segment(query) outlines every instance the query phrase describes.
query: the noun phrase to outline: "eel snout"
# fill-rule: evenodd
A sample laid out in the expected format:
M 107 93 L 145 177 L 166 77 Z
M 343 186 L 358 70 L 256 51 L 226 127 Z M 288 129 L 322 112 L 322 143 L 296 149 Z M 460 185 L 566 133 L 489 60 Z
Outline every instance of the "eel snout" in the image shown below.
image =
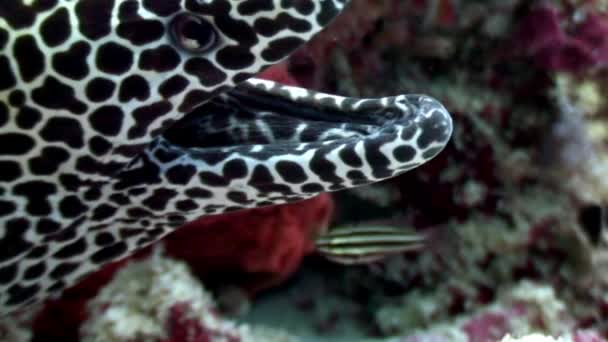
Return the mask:
M 181 160 L 191 160 L 199 169 L 224 170 L 224 165 L 238 163 L 246 166 L 247 172 L 243 173 L 244 179 L 223 181 L 221 192 L 239 191 L 247 194 L 248 204 L 256 206 L 257 199 L 263 198 L 275 203 L 309 197 L 321 192 L 339 190 L 373 182 L 392 177 L 421 165 L 436 156 L 446 145 L 452 133 L 452 120 L 446 108 L 436 100 L 426 95 L 404 95 L 374 99 L 354 99 L 314 92 L 305 89 L 280 85 L 273 82 L 254 80 L 205 105 L 200 111 L 196 111 L 170 129 L 164 136 L 172 146 L 188 156 Z

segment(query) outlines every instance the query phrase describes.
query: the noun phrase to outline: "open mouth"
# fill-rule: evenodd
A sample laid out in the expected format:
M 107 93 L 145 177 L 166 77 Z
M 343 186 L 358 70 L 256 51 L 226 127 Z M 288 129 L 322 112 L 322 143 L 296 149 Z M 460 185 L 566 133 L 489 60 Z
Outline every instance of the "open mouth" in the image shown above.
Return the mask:
M 167 160 L 167 167 L 181 165 L 182 169 L 200 171 L 199 182 L 215 191 L 213 203 L 223 208 L 226 202 L 249 206 L 281 203 L 306 198 L 325 191 L 335 191 L 366 184 L 395 176 L 419 166 L 437 155 L 446 146 L 452 131 L 452 121 L 448 112 L 439 102 L 425 95 L 403 95 L 373 99 L 354 99 L 313 92 L 300 88 L 283 86 L 257 79 L 244 88 L 239 87 L 217 97 L 199 107 L 169 128 L 158 142 L 162 152 L 154 157 L 161 161 Z
M 218 148 L 222 149 L 255 145 L 292 146 L 300 144 L 331 142 L 355 139 L 360 140 L 393 132 L 397 126 L 409 126 L 415 117 L 414 108 L 404 107 L 398 109 L 375 100 L 361 106 L 356 110 L 347 110 L 329 101 L 337 101 L 329 98 L 305 103 L 295 102 L 277 95 L 249 89 L 244 91 L 237 88 L 226 96 L 222 96 L 203 105 L 187 115 L 164 132 L 163 136 L 171 143 L 185 148 L 208 149 Z

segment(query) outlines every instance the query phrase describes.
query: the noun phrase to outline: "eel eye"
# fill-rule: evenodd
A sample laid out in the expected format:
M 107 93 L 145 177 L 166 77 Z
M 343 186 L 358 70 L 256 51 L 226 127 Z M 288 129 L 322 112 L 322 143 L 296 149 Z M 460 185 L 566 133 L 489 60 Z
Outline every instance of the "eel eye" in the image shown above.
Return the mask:
M 202 17 L 189 13 L 183 13 L 173 18 L 170 24 L 170 31 L 174 42 L 184 50 L 193 53 L 202 53 L 208 51 L 217 45 L 218 41 L 218 37 L 214 26 Z

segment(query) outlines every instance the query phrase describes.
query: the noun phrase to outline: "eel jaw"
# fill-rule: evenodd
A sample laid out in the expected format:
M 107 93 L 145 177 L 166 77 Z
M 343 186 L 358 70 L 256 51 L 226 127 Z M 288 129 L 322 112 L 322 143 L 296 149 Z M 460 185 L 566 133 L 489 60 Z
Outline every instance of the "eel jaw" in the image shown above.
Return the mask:
M 436 156 L 446 145 L 452 133 L 452 120 L 447 110 L 437 101 L 425 95 L 404 95 L 375 99 L 358 100 L 336 97 L 331 101 L 287 101 L 276 94 L 262 97 L 230 93 L 206 104 L 183 119 L 166 132 L 161 146 L 183 155 L 180 162 L 192 164 L 200 172 L 210 172 L 225 180 L 211 191 L 215 194 L 209 201 L 228 210 L 283 203 L 310 197 L 325 192 L 345 189 L 375 182 L 395 176 L 419 166 Z M 247 171 L 237 179 L 230 179 L 229 164 L 244 164 Z M 329 98 L 333 95 L 315 93 L 311 98 Z M 230 194 L 239 193 L 237 202 Z

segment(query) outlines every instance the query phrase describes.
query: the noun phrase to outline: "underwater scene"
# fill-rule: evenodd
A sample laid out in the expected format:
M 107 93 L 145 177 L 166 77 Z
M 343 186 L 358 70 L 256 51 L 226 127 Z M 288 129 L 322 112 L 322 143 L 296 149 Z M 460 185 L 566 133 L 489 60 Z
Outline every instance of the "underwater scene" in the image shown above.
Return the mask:
M 608 340 L 608 0 L 0 0 L 0 342 L 43 341 L 95 342 L 599 342 Z

